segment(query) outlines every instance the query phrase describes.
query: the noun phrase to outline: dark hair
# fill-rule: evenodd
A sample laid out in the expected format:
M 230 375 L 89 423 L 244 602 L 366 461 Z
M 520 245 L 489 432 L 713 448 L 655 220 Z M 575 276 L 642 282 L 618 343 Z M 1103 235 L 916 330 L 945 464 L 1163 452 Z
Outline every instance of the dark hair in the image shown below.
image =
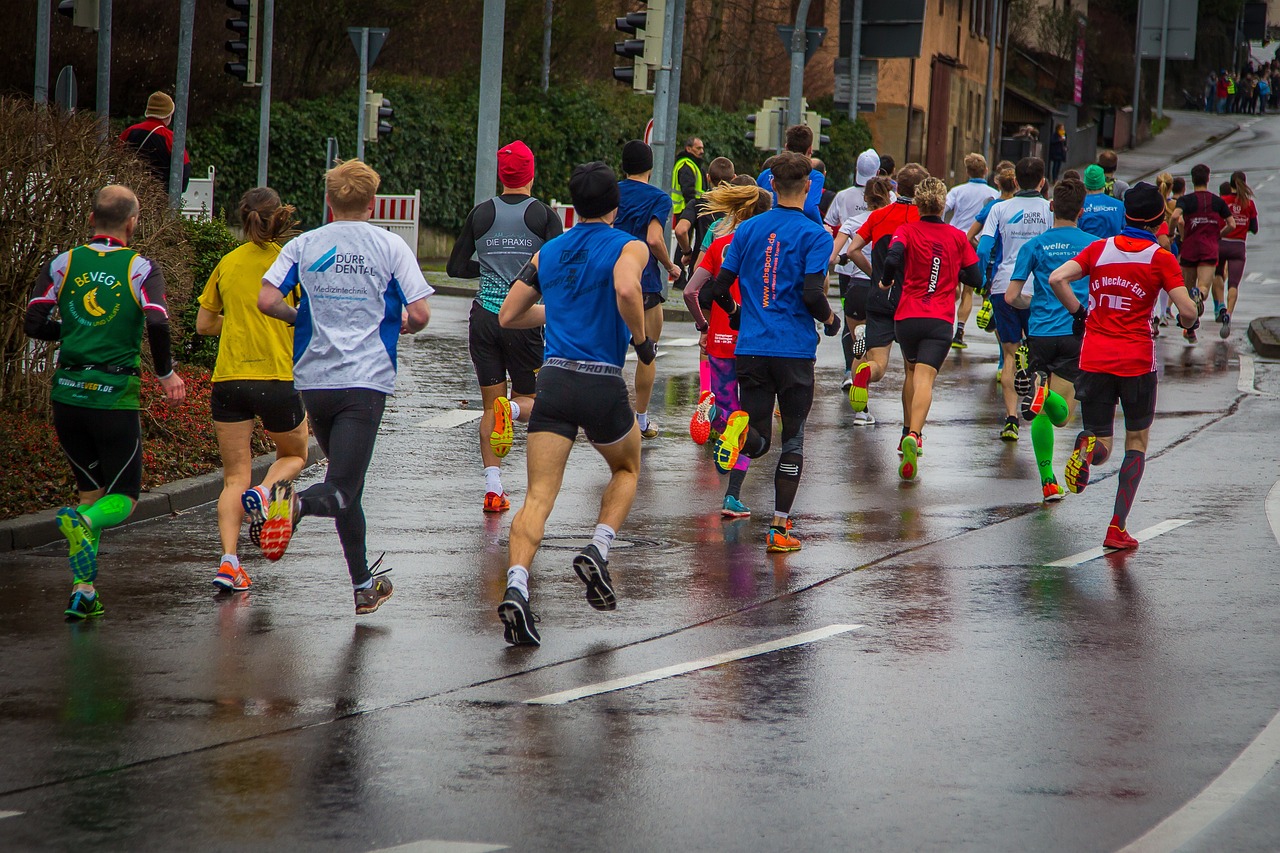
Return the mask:
M 1038 188 L 1045 175 L 1045 163 L 1038 157 L 1026 157 L 1017 162 L 1015 166 L 1015 178 L 1020 189 L 1025 190 L 1034 190 Z
M 1197 164 L 1191 168 L 1191 178 L 1193 186 L 1207 186 L 1210 175 L 1210 168 L 1204 164 Z
M 882 176 L 876 176 L 867 182 L 864 192 L 864 198 L 870 208 L 874 204 L 874 209 L 888 205 L 891 201 L 892 183 L 888 177 Z
M 794 125 L 785 130 L 785 150 L 807 156 L 812 147 L 813 141 L 813 130 L 807 125 Z
M 879 156 L 880 162 L 879 174 L 889 177 L 893 176 L 896 166 L 896 162 L 892 156 L 888 154 L 883 154 Z
M 908 163 L 898 171 L 897 184 L 899 196 L 909 199 L 913 198 L 916 187 L 929 175 L 926 169 L 918 163 Z
M 1115 171 L 1118 165 L 1118 156 L 1114 150 L 1107 149 L 1099 154 L 1097 160 L 1097 164 L 1103 169 L 1104 173 L 1110 173 Z
M 1186 187 L 1185 179 L 1181 177 L 1174 177 L 1171 186 L 1171 193 L 1176 197 L 1185 193 Z
M 758 192 L 756 202 L 751 211 L 750 216 L 756 216 L 772 209 L 773 203 L 772 194 L 764 189 L 757 187 Z
M 733 162 L 727 158 L 723 157 L 716 157 L 710 162 L 707 173 L 709 182 L 712 187 L 718 186 L 720 183 L 732 180 L 735 175 L 735 167 Z
M 1232 185 L 1229 181 L 1225 181 L 1220 183 L 1218 195 L 1225 196 L 1230 194 L 1234 191 Z
M 756 181 L 748 175 L 737 175 L 728 182 L 734 185 L 740 186 L 755 185 Z
M 275 190 L 265 187 L 259 187 L 248 190 L 242 197 L 239 204 L 239 216 L 247 239 L 261 247 L 297 233 L 293 216 L 295 209 L 292 205 L 283 205 L 279 196 Z
M 95 226 L 102 230 L 113 230 L 123 227 L 131 217 L 139 214 L 139 202 L 130 189 L 121 185 L 108 185 L 101 188 L 95 195 L 92 211 Z
M 1073 221 L 1078 220 L 1086 193 L 1086 189 L 1080 180 L 1064 179 L 1058 182 L 1053 191 L 1053 208 L 1055 217 L 1064 220 Z
M 1060 180 L 1074 180 L 1082 182 L 1083 178 L 1082 174 L 1077 169 L 1068 169 L 1061 173 Z
M 772 167 L 773 189 L 779 196 L 785 193 L 789 195 L 804 191 L 804 182 L 809 178 L 811 170 L 809 158 L 805 155 L 790 151 L 785 151 L 777 156 Z
M 1253 198 L 1253 192 L 1246 182 L 1246 176 L 1244 172 L 1236 170 L 1231 175 L 1230 185 L 1239 203 Z

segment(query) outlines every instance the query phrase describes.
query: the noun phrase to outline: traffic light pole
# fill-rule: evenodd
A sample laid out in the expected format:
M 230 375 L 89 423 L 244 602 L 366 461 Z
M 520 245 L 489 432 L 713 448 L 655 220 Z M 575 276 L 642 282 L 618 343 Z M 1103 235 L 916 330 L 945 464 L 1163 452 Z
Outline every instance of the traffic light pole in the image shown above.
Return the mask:
M 482 29 L 482 46 L 477 127 L 476 163 L 473 198 L 476 205 L 493 196 L 497 181 L 497 165 L 496 161 L 500 123 L 503 47 L 505 19 L 505 0 L 485 0 Z
M 661 171 L 655 170 L 662 183 L 656 185 L 669 193 L 674 189 L 670 182 L 680 144 L 678 129 L 678 122 L 682 69 L 682 62 L 686 0 L 669 0 L 673 8 L 671 38 L 670 37 L 672 56 L 668 92 L 667 126 L 669 146 L 666 150 L 665 161 Z
M 358 113 L 357 134 L 356 159 L 364 161 L 365 147 L 366 121 L 366 96 L 368 75 L 369 35 L 369 27 L 361 27 L 359 58 L 360 63 L 358 91 L 359 105 Z
M 194 0 L 181 0 L 180 12 L 177 75 L 175 94 L 175 111 L 172 124 L 173 138 L 168 189 L 171 208 L 180 209 L 182 201 L 185 143 L 188 116 L 189 92 L 192 58 L 192 34 L 194 27 Z
M 805 58 L 807 42 L 807 19 L 811 0 L 799 0 L 794 29 L 791 38 L 790 59 L 790 77 L 788 111 L 788 127 L 804 123 L 803 104 L 803 93 Z M 853 99 L 856 101 L 856 92 Z
M 651 185 L 669 192 L 667 185 L 674 160 L 668 158 L 673 130 L 668 128 L 670 116 L 669 104 L 673 46 L 672 41 L 676 2 L 666 3 L 662 25 L 663 31 L 661 65 L 654 71 L 654 96 L 652 145 L 654 157 L 654 167 L 649 181 Z
M 96 92 L 99 127 L 99 138 L 105 140 L 109 133 L 110 96 L 111 40 L 112 0 L 99 0 L 99 20 Z
M 270 126 L 272 63 L 274 6 L 274 0 L 264 0 L 263 43 L 261 77 L 259 142 L 257 186 L 264 187 L 268 185 L 268 161 Z
M 34 96 L 34 100 L 37 105 L 47 104 L 49 99 L 49 56 L 50 32 L 51 0 L 38 0 L 37 6 Z
M 856 121 L 859 109 L 862 14 L 863 0 L 853 0 L 853 18 L 851 39 L 850 68 L 851 93 L 849 99 L 848 116 L 851 121 Z

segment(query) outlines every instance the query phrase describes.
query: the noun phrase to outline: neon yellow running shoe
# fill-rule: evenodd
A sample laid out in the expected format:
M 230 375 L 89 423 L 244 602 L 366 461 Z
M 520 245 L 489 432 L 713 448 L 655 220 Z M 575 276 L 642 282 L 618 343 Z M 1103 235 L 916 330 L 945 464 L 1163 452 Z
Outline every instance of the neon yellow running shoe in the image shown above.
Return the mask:
M 900 447 L 902 454 L 902 459 L 899 466 L 899 475 L 902 480 L 909 481 L 914 479 L 918 470 L 919 446 L 917 433 L 910 433 L 902 439 Z
M 994 308 L 990 298 L 985 298 L 976 315 L 976 323 L 979 329 L 983 331 L 991 331 L 994 324 Z
M 861 412 L 866 411 L 869 399 L 870 363 L 864 362 L 858 365 L 854 371 L 852 384 L 849 389 L 849 400 L 854 412 Z
M 58 527 L 68 544 L 68 559 L 73 576 L 77 582 L 90 583 L 96 578 L 98 564 L 98 542 L 93 530 L 86 524 L 80 514 L 70 507 L 63 507 L 57 511 L 56 516 Z
M 720 471 L 727 473 L 733 468 L 737 461 L 741 450 L 745 442 L 746 432 L 749 425 L 749 415 L 744 411 L 735 411 L 729 415 L 725 429 L 716 442 L 714 453 L 715 464 Z
M 494 421 L 494 426 L 489 439 L 491 449 L 498 458 L 504 458 L 509 452 L 512 446 L 513 440 L 512 410 L 510 400 L 504 395 L 495 400 L 493 405 Z

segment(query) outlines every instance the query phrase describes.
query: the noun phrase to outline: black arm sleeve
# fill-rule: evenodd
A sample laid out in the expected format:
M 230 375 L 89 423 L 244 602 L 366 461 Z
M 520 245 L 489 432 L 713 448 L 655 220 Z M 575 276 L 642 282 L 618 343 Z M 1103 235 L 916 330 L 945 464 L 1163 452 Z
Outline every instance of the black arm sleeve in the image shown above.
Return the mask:
M 181 188 L 183 193 L 187 192 L 192 172 L 192 168 L 190 162 L 185 162 L 183 166 L 182 179 L 182 183 Z
M 559 217 L 550 206 L 539 201 L 527 207 L 524 219 L 526 227 L 534 234 L 540 235 L 544 243 L 563 233 L 563 226 Z
M 1249 220 L 1248 228 L 1249 232 L 1255 235 L 1258 234 L 1258 220 L 1256 216 L 1251 216 Z
M 479 205 L 468 214 L 461 232 L 456 241 L 446 266 L 446 271 L 449 276 L 455 278 L 478 278 L 480 274 L 479 262 L 472 258 L 476 251 L 475 240 L 475 220 Z
M 172 350 L 170 328 L 167 318 L 157 315 L 148 314 L 146 328 L 156 376 L 165 377 L 173 371 Z
M 29 337 L 46 341 L 59 341 L 61 336 L 61 323 L 52 319 L 53 311 L 57 304 L 53 302 L 33 302 L 28 303 L 24 319 L 24 333 Z M 49 272 L 49 264 L 41 268 L 30 298 L 33 300 L 48 292 L 52 284 L 52 279 Z
M 709 310 L 713 302 L 721 306 L 727 313 L 732 314 L 737 310 L 737 305 L 734 301 L 730 292 L 730 288 L 737 277 L 737 272 L 726 269 L 722 266 L 720 271 L 712 282 L 699 291 L 699 305 L 705 311 Z
M 825 323 L 834 313 L 829 304 L 826 293 L 826 275 L 822 273 L 810 273 L 805 275 L 802 299 L 806 308 L 813 317 L 820 322 Z
M 901 242 L 896 242 L 891 244 L 887 252 L 883 268 L 882 284 L 887 282 L 889 286 L 901 279 L 904 267 L 905 251 L 905 244 Z
M 982 272 L 980 263 L 973 263 L 961 269 L 958 277 L 961 284 L 973 288 L 977 288 L 981 286 L 982 282 Z

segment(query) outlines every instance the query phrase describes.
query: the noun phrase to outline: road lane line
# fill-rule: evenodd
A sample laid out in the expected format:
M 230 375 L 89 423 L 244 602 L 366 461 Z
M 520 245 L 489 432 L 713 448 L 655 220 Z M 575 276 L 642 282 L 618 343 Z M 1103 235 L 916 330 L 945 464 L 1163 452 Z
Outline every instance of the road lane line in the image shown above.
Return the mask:
M 1071 568 L 1101 557 L 1105 554 L 1113 552 L 1118 549 L 1108 549 L 1098 547 L 1044 565 L 1048 567 L 1054 567 Z M 1143 542 L 1191 523 L 1191 519 L 1170 519 L 1133 534 L 1136 541 Z
M 480 410 L 466 409 L 457 409 L 438 414 L 415 425 L 419 428 L 428 428 L 445 429 L 460 426 L 480 419 L 484 413 Z
M 19 816 L 24 813 L 20 811 L 0 811 L 0 820 Z
M 631 687 L 688 673 L 722 664 L 814 642 L 844 633 L 860 629 L 863 625 L 833 624 L 820 629 L 793 635 L 776 640 L 633 675 L 542 696 L 527 700 L 525 704 L 538 705 L 559 705 L 587 697 Z
M 397 846 L 377 849 L 369 853 L 491 853 L 502 850 L 509 849 L 507 845 L 500 845 L 472 842 L 463 842 L 426 839 Z
M 1247 354 L 1241 353 L 1239 356 L 1239 368 L 1238 389 L 1241 393 L 1254 394 L 1258 394 L 1255 384 L 1255 375 L 1256 367 L 1253 357 Z
M 1196 796 L 1137 839 L 1121 849 L 1118 853 L 1168 853 L 1176 850 L 1197 836 L 1225 814 L 1267 776 L 1280 762 L 1280 712 L 1278 712 L 1262 731 L 1228 767 Z M 1280 481 L 1272 486 L 1265 499 L 1264 509 L 1274 537 L 1280 544 Z

